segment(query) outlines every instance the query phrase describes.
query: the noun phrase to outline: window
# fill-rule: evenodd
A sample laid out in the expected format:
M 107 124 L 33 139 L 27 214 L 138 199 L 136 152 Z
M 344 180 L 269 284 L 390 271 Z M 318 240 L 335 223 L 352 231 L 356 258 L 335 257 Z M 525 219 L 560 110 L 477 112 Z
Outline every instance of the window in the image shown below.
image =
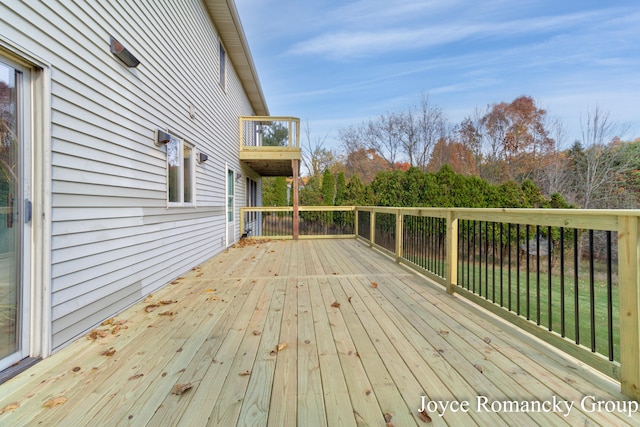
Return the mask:
M 222 88 L 226 90 L 226 52 L 222 44 L 223 43 L 220 43 L 219 48 L 219 82 Z
M 195 158 L 193 146 L 178 138 L 171 136 L 167 148 L 168 189 L 168 201 L 169 205 L 193 205 L 195 202 L 195 169 L 194 164 Z

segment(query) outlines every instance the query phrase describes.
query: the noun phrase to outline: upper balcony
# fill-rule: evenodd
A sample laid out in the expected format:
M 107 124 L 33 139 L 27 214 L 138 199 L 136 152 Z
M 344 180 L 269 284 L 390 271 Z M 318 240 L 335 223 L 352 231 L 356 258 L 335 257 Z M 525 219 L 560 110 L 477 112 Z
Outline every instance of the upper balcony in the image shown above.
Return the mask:
M 239 158 L 251 168 L 262 176 L 294 176 L 293 161 L 301 159 L 300 138 L 300 119 L 292 117 L 258 116 L 244 116 L 239 119 L 240 130 L 239 135 Z

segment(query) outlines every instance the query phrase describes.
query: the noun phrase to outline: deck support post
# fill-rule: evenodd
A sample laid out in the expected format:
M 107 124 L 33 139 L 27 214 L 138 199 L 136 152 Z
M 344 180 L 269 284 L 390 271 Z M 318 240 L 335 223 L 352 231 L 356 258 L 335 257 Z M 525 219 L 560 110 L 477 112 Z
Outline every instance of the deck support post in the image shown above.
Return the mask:
M 298 240 L 299 232 L 299 217 L 298 213 L 299 209 L 298 183 L 299 167 L 299 160 L 292 160 L 293 174 L 293 180 L 292 184 L 293 188 L 293 231 L 292 229 L 293 236 L 293 240 Z
M 458 280 L 457 274 L 458 256 L 458 219 L 454 216 L 454 212 L 452 210 L 448 210 L 446 216 L 446 283 L 447 293 L 453 294 Z
M 640 218 L 633 216 L 620 216 L 618 228 L 618 257 L 620 328 L 620 372 L 621 392 L 625 395 L 640 402 L 640 342 L 638 338 L 640 334 Z

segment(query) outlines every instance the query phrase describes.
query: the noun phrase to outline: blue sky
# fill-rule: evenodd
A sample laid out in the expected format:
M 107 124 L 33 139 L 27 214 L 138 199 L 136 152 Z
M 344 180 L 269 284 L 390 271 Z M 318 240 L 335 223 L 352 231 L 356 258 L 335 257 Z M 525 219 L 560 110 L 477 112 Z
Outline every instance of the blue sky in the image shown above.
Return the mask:
M 428 95 L 431 104 L 441 108 L 453 125 L 489 104 L 511 101 L 521 95 L 532 96 L 539 107 L 561 120 L 567 129 L 567 145 L 580 138 L 581 120 L 595 107 L 610 114 L 610 120 L 631 127 L 626 139 L 640 137 L 640 2 L 635 0 L 314 0 L 306 2 L 287 0 L 235 0 L 271 114 L 299 117 L 310 126 L 312 140 L 325 139 L 326 148 L 338 148 L 338 130 L 389 112 L 400 111 L 419 104 L 422 93 Z

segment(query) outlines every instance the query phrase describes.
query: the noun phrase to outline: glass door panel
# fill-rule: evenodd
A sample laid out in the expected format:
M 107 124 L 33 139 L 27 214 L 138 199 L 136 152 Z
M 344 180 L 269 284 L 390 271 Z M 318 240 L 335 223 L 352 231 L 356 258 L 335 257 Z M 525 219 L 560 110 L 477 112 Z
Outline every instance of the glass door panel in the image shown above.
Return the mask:
M 0 360 L 20 351 L 21 295 L 20 255 L 21 247 L 21 220 L 19 216 L 19 209 L 22 200 L 21 183 L 19 131 L 19 118 L 20 106 L 18 101 L 19 91 L 20 73 L 12 67 L 0 61 Z

